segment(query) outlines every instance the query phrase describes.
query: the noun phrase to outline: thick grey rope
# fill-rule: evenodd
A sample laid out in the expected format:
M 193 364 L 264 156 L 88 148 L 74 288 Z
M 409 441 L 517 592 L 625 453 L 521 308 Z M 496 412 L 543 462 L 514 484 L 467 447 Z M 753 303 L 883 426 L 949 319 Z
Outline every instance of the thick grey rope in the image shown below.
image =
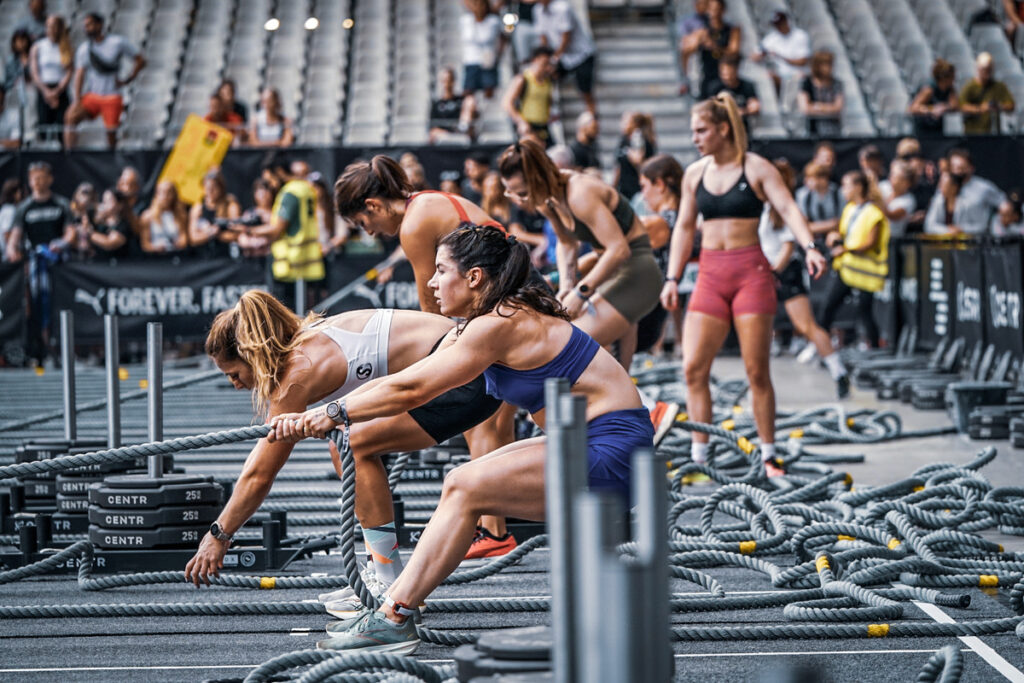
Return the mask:
M 916 679 L 918 683 L 958 683 L 961 678 L 963 667 L 963 656 L 959 648 L 953 645 L 948 645 L 933 653 Z

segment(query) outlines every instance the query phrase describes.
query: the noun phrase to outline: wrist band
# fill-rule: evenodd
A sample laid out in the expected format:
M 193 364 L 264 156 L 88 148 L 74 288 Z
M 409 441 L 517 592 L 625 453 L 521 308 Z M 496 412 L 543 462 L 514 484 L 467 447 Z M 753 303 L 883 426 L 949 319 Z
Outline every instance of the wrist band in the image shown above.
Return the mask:
M 412 616 L 417 612 L 408 605 L 394 600 L 388 595 L 386 595 L 383 602 L 385 606 L 392 609 L 395 613 L 405 617 Z
M 584 301 L 588 301 L 590 297 L 581 290 L 582 289 L 576 288 L 573 290 L 578 297 Z
M 667 277 L 665 278 L 666 282 L 671 282 L 677 284 L 678 284 L 680 278 L 676 277 Z

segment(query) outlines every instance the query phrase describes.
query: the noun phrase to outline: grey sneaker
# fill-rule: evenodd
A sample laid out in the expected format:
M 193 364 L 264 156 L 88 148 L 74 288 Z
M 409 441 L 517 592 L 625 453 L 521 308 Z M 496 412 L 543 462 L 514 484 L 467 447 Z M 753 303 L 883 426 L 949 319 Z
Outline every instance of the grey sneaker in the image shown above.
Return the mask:
M 335 620 L 328 623 L 325 628 L 326 633 L 331 636 L 339 635 L 347 632 L 352 625 L 372 610 L 364 607 L 361 611 L 355 613 L 355 616 L 348 618 Z
M 324 604 L 349 597 L 355 594 L 352 586 L 346 586 L 338 590 L 319 594 L 318 601 Z M 373 565 L 368 563 L 360 572 L 360 576 L 365 584 L 369 585 L 370 580 L 376 580 L 376 574 Z
M 381 611 L 368 611 L 358 619 L 354 621 L 346 632 L 334 636 L 318 642 L 317 649 L 344 651 L 377 652 L 404 655 L 412 654 L 418 647 L 420 640 L 416 633 L 415 624 L 412 619 L 407 619 L 405 623 L 398 625 L 390 622 Z
M 339 619 L 349 619 L 365 608 L 359 597 L 350 587 L 350 593 L 345 597 L 323 603 L 327 613 Z M 390 586 L 379 580 L 375 573 L 371 572 L 369 576 L 364 577 L 364 583 L 369 591 L 380 600 Z

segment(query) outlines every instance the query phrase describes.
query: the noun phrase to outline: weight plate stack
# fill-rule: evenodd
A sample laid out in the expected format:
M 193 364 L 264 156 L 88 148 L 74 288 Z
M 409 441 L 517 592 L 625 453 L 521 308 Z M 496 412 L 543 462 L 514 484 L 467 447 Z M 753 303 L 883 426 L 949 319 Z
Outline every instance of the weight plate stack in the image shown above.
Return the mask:
M 1010 434 L 1008 427 L 994 426 L 978 426 L 971 424 L 968 428 L 968 436 L 973 440 L 1005 440 L 1009 438 Z
M 546 672 L 551 669 L 552 632 L 549 626 L 537 626 L 482 634 L 476 644 L 460 646 L 454 653 L 458 681 L 464 683 L 482 677 Z
M 81 475 L 63 472 L 56 475 L 56 505 L 57 511 L 75 515 L 79 514 L 84 516 L 88 509 L 88 488 L 94 483 L 102 482 L 104 476 L 100 474 Z
M 90 485 L 88 491 L 89 539 L 98 547 L 109 549 L 142 549 L 164 547 L 194 547 L 216 517 L 223 500 L 223 488 L 209 476 L 170 474 L 160 478 L 152 478 L 145 475 L 115 475 Z
M 1024 417 L 1012 417 L 1009 424 L 1010 434 L 1010 444 L 1015 448 L 1024 448 Z

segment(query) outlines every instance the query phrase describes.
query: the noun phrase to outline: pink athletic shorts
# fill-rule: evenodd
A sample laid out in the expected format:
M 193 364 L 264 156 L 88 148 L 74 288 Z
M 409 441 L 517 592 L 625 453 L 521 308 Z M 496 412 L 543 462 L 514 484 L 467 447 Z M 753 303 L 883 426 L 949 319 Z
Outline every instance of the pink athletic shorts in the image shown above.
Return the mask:
M 760 243 L 751 246 L 728 250 L 700 249 L 698 277 L 688 305 L 688 309 L 729 321 L 738 316 L 750 314 L 775 315 L 777 307 L 775 280 L 771 266 L 762 252 Z

